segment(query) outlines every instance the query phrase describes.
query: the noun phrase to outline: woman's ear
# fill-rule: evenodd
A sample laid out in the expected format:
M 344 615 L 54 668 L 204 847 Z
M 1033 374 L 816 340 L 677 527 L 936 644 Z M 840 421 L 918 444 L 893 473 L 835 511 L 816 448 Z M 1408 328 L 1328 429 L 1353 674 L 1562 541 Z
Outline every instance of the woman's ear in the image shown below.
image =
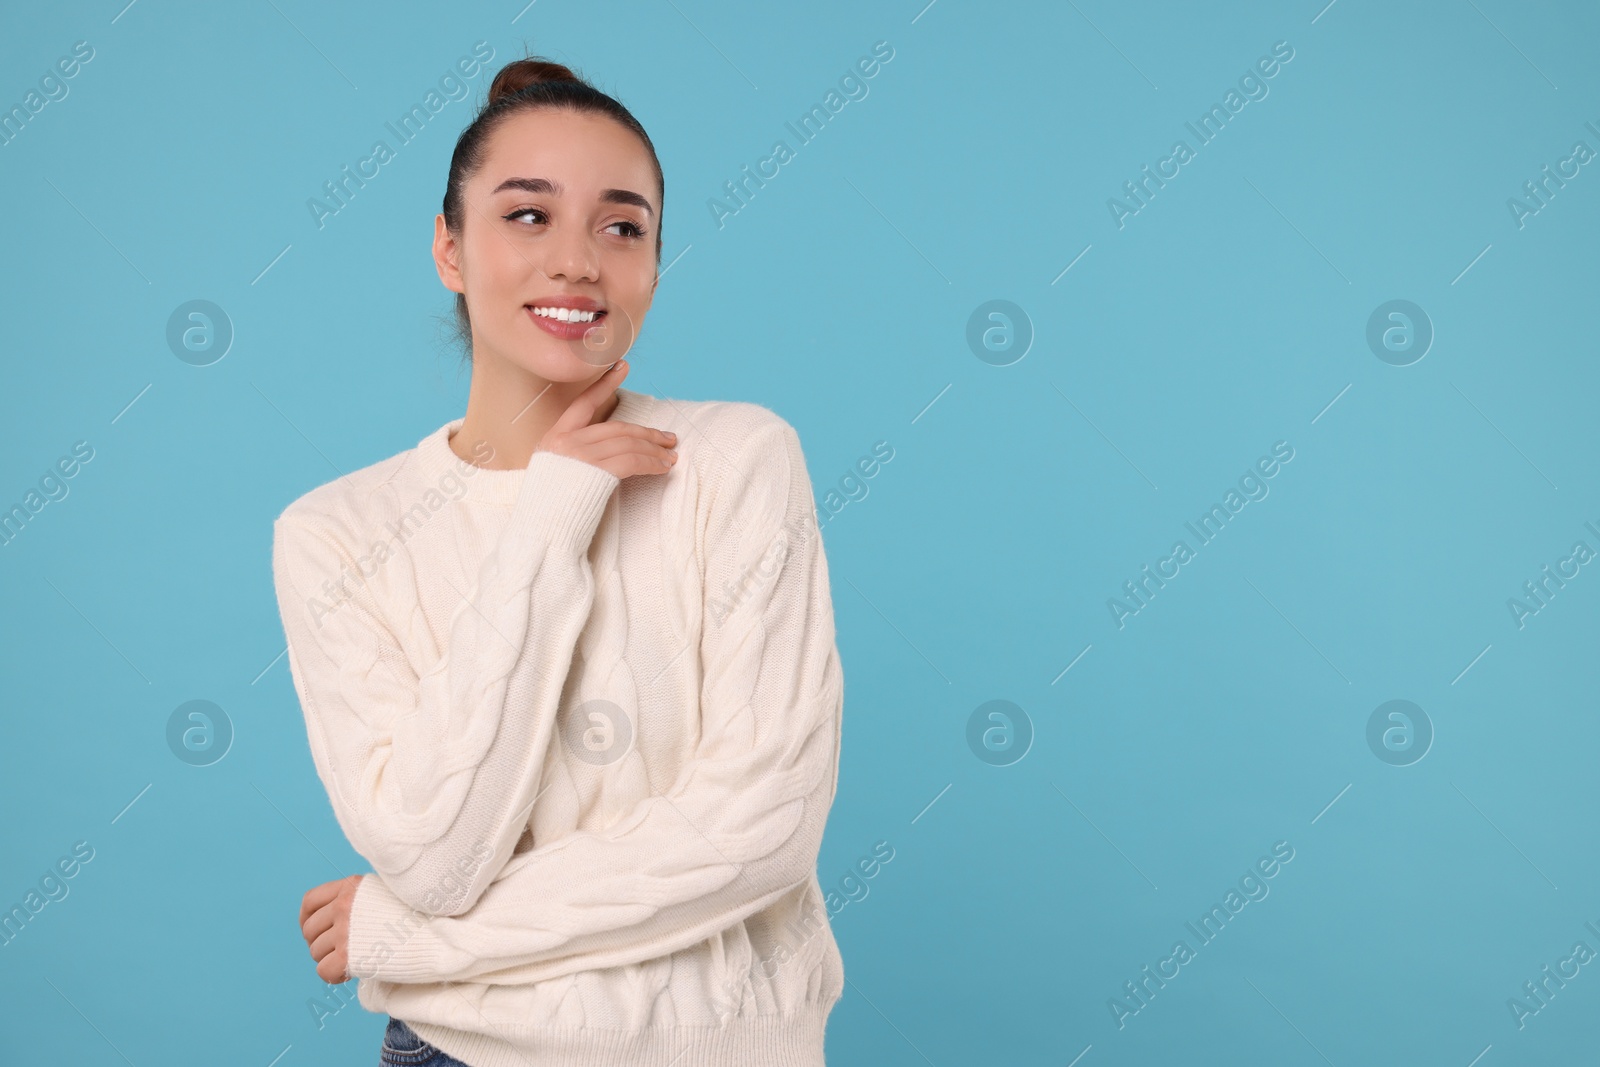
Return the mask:
M 433 244 L 433 255 L 440 280 L 448 290 L 464 294 L 465 285 L 459 267 L 460 245 L 448 229 L 444 215 L 440 212 L 435 219 L 435 234 Z

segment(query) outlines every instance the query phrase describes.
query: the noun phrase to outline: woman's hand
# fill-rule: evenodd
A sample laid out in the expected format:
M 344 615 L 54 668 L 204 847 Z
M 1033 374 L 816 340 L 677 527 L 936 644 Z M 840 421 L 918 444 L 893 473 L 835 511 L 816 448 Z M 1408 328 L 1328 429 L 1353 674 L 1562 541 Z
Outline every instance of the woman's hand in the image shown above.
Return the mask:
M 629 369 L 625 359 L 620 361 L 576 397 L 542 439 L 535 451 L 547 451 L 577 459 L 602 468 L 620 479 L 641 474 L 661 474 L 669 471 L 677 459 L 675 434 L 650 427 L 614 420 L 595 422 L 594 418 L 601 405 L 614 394 Z
M 316 971 L 325 982 L 337 985 L 347 982 L 349 925 L 351 906 L 363 875 L 353 875 L 342 879 L 321 884 L 308 891 L 303 898 L 300 913 L 302 933 L 317 964 Z

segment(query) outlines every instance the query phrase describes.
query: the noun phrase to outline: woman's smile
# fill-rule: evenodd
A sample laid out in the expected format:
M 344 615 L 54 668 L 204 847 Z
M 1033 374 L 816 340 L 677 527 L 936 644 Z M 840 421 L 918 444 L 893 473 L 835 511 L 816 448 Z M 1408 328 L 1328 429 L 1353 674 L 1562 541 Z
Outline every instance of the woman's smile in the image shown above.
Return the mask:
M 559 338 L 567 340 L 580 340 L 607 317 L 608 311 L 593 300 L 577 297 L 553 297 L 524 306 L 524 310 L 541 329 Z

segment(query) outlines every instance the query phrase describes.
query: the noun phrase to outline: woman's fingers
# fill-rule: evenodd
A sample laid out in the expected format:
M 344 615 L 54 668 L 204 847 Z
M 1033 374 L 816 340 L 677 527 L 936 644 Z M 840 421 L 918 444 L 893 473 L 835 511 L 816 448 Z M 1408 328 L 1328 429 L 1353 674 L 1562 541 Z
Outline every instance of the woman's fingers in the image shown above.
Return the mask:
M 677 458 L 677 453 L 652 437 L 629 434 L 618 434 L 585 444 L 585 461 L 596 464 L 607 463 L 613 465 L 618 461 L 635 460 L 638 465 L 632 473 L 644 473 L 670 468 Z
M 325 906 L 312 913 L 302 924 L 302 935 L 309 943 L 326 932 L 333 928 L 335 920 L 334 909 Z
M 633 423 L 616 421 L 606 421 L 586 426 L 572 432 L 571 437 L 574 441 L 585 444 L 605 440 L 614 436 L 629 436 L 655 442 L 663 446 L 669 447 L 676 444 L 677 435 L 673 432 Z
M 303 896 L 299 918 L 300 925 L 303 926 L 310 915 L 321 908 L 337 896 L 342 880 L 337 880 L 315 886 Z
M 317 973 L 327 982 L 337 985 L 349 980 L 347 961 L 349 929 L 347 921 L 363 875 L 352 875 L 345 878 L 315 886 L 303 896 L 300 917 L 301 931 L 312 957 L 317 963 Z
M 340 947 L 341 942 L 335 935 L 331 928 L 310 941 L 310 953 L 313 959 L 320 962 L 331 952 Z
M 315 970 L 322 979 L 330 984 L 342 984 L 349 980 L 347 953 L 341 945 L 323 945 L 319 951 L 314 945 L 312 954 L 316 962 Z
M 625 360 L 620 360 L 574 399 L 543 437 L 535 451 L 546 450 L 601 467 L 619 478 L 648 473 L 662 473 L 671 469 L 677 458 L 673 448 L 678 438 L 673 432 L 623 421 L 594 421 L 598 410 L 615 391 L 629 368 Z
M 590 425 L 599 408 L 616 390 L 628 372 L 628 366 L 625 360 L 620 360 L 575 397 L 551 428 L 558 433 L 566 433 Z

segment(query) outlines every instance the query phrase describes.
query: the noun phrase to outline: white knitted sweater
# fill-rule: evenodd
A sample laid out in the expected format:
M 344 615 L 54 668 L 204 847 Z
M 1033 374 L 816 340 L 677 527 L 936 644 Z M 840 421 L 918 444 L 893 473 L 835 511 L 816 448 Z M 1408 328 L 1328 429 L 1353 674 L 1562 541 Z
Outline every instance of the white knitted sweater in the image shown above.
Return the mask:
M 697 1067 L 822 1065 L 826 1018 L 843 991 L 843 967 L 816 876 L 818 850 L 837 783 L 843 692 L 827 569 L 803 454 L 794 428 L 766 407 L 740 402 L 665 400 L 622 388 L 612 418 L 676 431 L 679 461 L 669 473 L 622 478 L 573 458 L 538 451 L 524 470 L 490 470 L 462 461 L 446 443 L 462 420 L 448 422 L 411 449 L 306 492 L 275 520 L 273 567 L 292 672 L 315 765 L 344 834 L 372 867 L 354 898 L 348 955 L 363 1007 L 404 1020 L 426 1041 L 475 1067 L 617 1064 Z

